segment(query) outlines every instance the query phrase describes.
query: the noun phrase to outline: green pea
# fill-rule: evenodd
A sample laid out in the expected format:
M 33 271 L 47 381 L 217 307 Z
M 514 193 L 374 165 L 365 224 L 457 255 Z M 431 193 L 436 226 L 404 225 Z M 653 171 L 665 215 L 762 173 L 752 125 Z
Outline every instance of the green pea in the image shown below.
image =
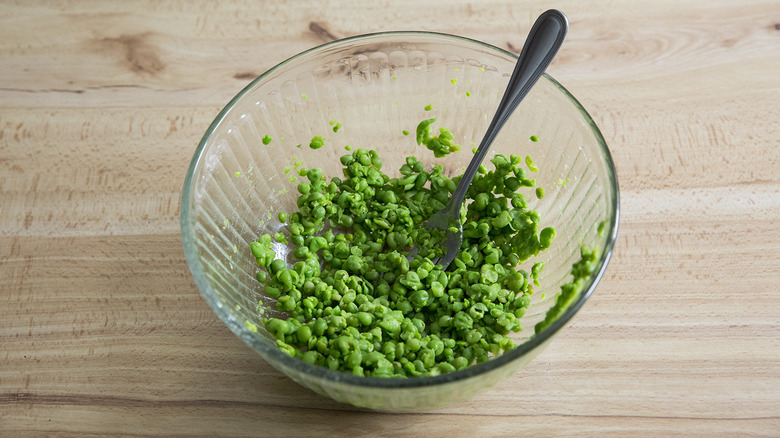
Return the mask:
M 294 357 L 295 355 L 295 348 L 292 346 L 286 343 L 281 340 L 277 340 L 277 348 L 284 353 Z
M 298 329 L 296 333 L 297 335 L 298 341 L 302 343 L 308 343 L 308 342 L 312 335 L 312 331 L 310 327 L 305 325 L 304 325 L 299 328 Z
M 347 269 L 353 272 L 359 272 L 363 267 L 362 259 L 355 255 L 350 255 L 346 260 L 345 265 Z
M 266 294 L 270 297 L 273 298 L 277 298 L 281 296 L 281 292 L 279 288 L 271 286 L 266 286 L 264 289 Z
M 550 248 L 552 239 L 556 236 L 556 230 L 552 227 L 547 227 L 541 230 L 539 240 L 541 248 Z
M 432 349 L 424 348 L 418 353 L 418 357 L 423 366 L 421 367 L 425 370 L 433 368 L 436 362 L 436 356 Z
M 265 323 L 266 330 L 278 338 L 284 335 L 288 332 L 289 327 L 287 322 L 283 320 L 275 318 L 270 318 Z
M 285 286 L 285 290 L 288 291 L 292 288 L 292 278 L 291 271 L 286 269 L 282 269 L 284 270 L 279 271 L 277 275 L 277 279 Z
M 284 311 L 292 311 L 296 306 L 296 302 L 291 296 L 287 295 L 286 296 L 282 296 L 278 298 L 277 305 L 277 309 Z
M 465 368 L 469 365 L 469 360 L 462 356 L 459 356 L 453 360 L 451 364 L 454 368 L 459 370 Z
M 270 266 L 270 271 L 273 275 L 280 271 L 286 268 L 286 265 L 284 261 L 280 259 L 274 259 Z
M 453 326 L 458 329 L 463 330 L 470 329 L 473 324 L 473 319 L 467 314 L 461 311 L 459 311 L 453 319 Z
M 411 319 L 411 321 L 410 321 L 415 328 L 417 333 L 422 333 L 425 329 L 426 325 L 425 321 L 424 321 L 416 316 L 416 317 Z
M 324 144 L 325 140 L 322 136 L 316 135 L 311 140 L 309 145 L 311 149 L 317 149 L 321 148 Z
M 322 336 L 325 332 L 327 329 L 328 325 L 326 320 L 322 318 L 315 320 L 312 330 L 312 332 L 317 336 Z
M 516 177 L 513 176 L 508 178 L 504 181 L 504 185 L 507 191 L 511 193 L 512 193 L 518 190 L 521 186 L 520 180 Z
M 428 348 L 433 352 L 435 356 L 438 356 L 442 354 L 444 350 L 445 346 L 443 341 L 437 338 L 435 338 L 430 340 L 428 344 Z
M 420 349 L 421 347 L 421 343 L 419 339 L 415 338 L 408 338 L 406 342 L 406 346 L 408 350 L 414 352 Z
M 438 298 L 443 296 L 444 292 L 444 287 L 441 283 L 437 281 L 433 281 L 430 287 L 431 293 L 434 297 Z
M 487 307 L 484 303 L 480 302 L 475 304 L 469 309 L 469 315 L 474 319 L 481 319 L 487 311 Z
M 487 255 L 485 256 L 484 261 L 485 263 L 494 265 L 498 263 L 500 258 L 499 254 L 497 250 L 491 250 L 493 251 L 488 251 Z
M 297 246 L 293 252 L 294 256 L 299 259 L 303 259 L 307 257 L 310 253 L 309 248 L 305 246 L 299 246 L 298 248 Z
M 530 170 L 533 172 L 539 171 L 538 170 L 538 169 L 531 158 L 528 154 L 525 158 L 525 163 L 529 169 Z
M 410 297 L 409 301 L 410 301 L 412 305 L 419 308 L 425 306 L 428 300 L 429 296 L 428 292 L 424 290 L 420 290 L 414 292 Z
M 510 219 L 508 211 L 502 211 L 496 217 L 491 220 L 491 225 L 495 228 L 502 228 L 510 224 Z
M 316 364 L 317 361 L 319 357 L 319 355 L 316 351 L 310 350 L 308 351 L 307 351 L 302 355 L 302 359 L 306 362 L 312 364 Z
M 407 300 L 403 300 L 399 302 L 398 302 L 396 306 L 396 308 L 406 315 L 412 312 L 413 308 L 412 304 Z
M 446 362 L 441 362 L 443 363 L 438 363 L 436 366 L 442 374 L 453 372 L 456 370 L 456 367 Z
M 362 362 L 364 366 L 378 365 L 380 361 L 384 359 L 384 357 L 382 353 L 378 351 L 373 351 L 362 354 Z
M 512 196 L 511 200 L 511 204 L 514 208 L 518 209 L 522 209 L 528 206 L 524 196 L 520 193 L 516 193 Z
M 288 243 L 286 236 L 282 233 L 280 232 L 278 232 L 274 234 L 274 239 L 278 242 L 286 244 Z
M 506 282 L 506 286 L 513 292 L 518 292 L 525 289 L 527 284 L 526 279 L 520 272 L 515 272 L 509 276 Z
M 355 351 L 348 354 L 345 359 L 345 363 L 348 368 L 353 369 L 359 367 L 362 361 L 362 353 L 359 351 Z
M 371 325 L 373 321 L 373 316 L 369 313 L 365 312 L 361 312 L 357 314 L 357 317 L 360 322 L 363 326 L 369 326 Z
M 491 284 L 495 283 L 498 279 L 498 274 L 491 264 L 482 265 L 480 275 L 481 273 L 481 281 L 485 284 Z
M 383 164 L 383 160 L 381 158 L 376 152 L 377 151 L 370 151 L 371 153 L 371 164 L 377 169 L 381 169 Z
M 390 340 L 385 342 L 382 348 L 382 352 L 387 360 L 391 361 L 395 360 L 396 356 L 397 345 L 394 341 Z
M 339 225 L 346 228 L 350 228 L 354 224 L 354 220 L 351 216 L 343 215 L 339 220 Z
M 293 245 L 300 246 L 304 244 L 304 240 L 303 236 L 299 235 L 293 235 L 292 237 L 291 235 L 290 241 Z

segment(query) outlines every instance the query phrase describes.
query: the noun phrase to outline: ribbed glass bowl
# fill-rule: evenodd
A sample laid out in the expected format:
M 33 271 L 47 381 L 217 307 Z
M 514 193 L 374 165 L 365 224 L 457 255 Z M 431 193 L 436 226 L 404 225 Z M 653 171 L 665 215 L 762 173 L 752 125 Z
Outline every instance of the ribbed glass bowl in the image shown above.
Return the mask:
M 558 233 L 549 249 L 526 263 L 527 272 L 534 261 L 546 261 L 539 286 L 522 321 L 524 330 L 513 335 L 518 348 L 471 368 L 438 376 L 397 379 L 360 377 L 305 363 L 278 350 L 272 337 L 263 328 L 259 308 L 268 316 L 279 316 L 274 300 L 266 296 L 255 275 L 258 268 L 248 246 L 262 234 L 288 230 L 277 220 L 278 211 L 293 212 L 296 205 L 296 184 L 289 182 L 297 160 L 304 167 L 320 167 L 328 177 L 341 176 L 339 157 L 346 153 L 344 145 L 377 149 L 384 160 L 383 171 L 394 177 L 406 156 L 415 154 L 429 167 L 442 163 L 448 175 L 460 174 L 471 158 L 472 145 L 479 143 L 501 97 L 517 58 L 512 54 L 481 42 L 450 35 L 418 32 L 391 32 L 350 38 L 322 45 L 290 58 L 260 76 L 233 98 L 209 127 L 198 146 L 186 176 L 181 203 L 181 232 L 187 261 L 197 287 L 219 318 L 238 336 L 267 361 L 299 384 L 341 402 L 384 411 L 404 411 L 428 409 L 468 398 L 526 366 L 581 307 L 594 290 L 607 265 L 617 233 L 619 204 L 616 171 L 603 137 L 583 107 L 553 77 L 543 76 L 504 126 L 489 153 L 531 155 L 541 171 L 532 174 L 547 193 L 541 201 L 528 192 L 529 206 L 541 213 L 541 227 L 554 226 Z M 579 297 L 557 320 L 537 335 L 533 327 L 553 304 L 562 284 L 569 282 L 572 264 L 579 259 L 581 245 L 601 249 L 597 266 Z M 415 143 L 414 134 L 404 137 L 402 130 L 414 131 L 420 120 L 432 117 L 438 118 L 437 126 L 450 128 L 464 151 L 439 159 Z M 323 148 L 314 151 L 307 146 L 315 134 L 331 139 Z M 290 248 L 276 243 L 276 255 L 291 260 Z M 333 134 L 329 121 L 342 122 L 342 129 Z M 266 146 L 260 140 L 270 134 L 274 140 Z M 603 220 L 602 234 L 596 231 Z M 423 108 L 432 103 L 432 112 Z M 538 142 L 528 140 L 536 134 Z

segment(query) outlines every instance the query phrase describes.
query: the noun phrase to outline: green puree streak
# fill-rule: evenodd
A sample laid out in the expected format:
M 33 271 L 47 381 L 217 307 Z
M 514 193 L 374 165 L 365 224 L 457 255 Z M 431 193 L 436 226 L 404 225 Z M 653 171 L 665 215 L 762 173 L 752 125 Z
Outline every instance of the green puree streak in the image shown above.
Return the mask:
M 554 305 L 547 312 L 544 320 L 536 324 L 535 329 L 535 333 L 539 333 L 561 316 L 564 312 L 580 295 L 586 283 L 594 272 L 599 255 L 599 251 L 594 249 L 592 250 L 583 246 L 581 249 L 581 259 L 573 265 L 572 270 L 573 279 L 562 286 L 560 291 L 556 296 Z
M 446 271 L 430 260 L 442 255 L 446 231 L 426 229 L 427 218 L 445 206 L 461 177 L 447 177 L 441 164 L 428 170 L 415 156 L 407 157 L 396 179 L 382 172 L 383 161 L 376 151 L 359 149 L 340 157 L 344 175 L 328 179 L 319 168 L 300 171 L 305 180 L 298 184 L 298 211 L 278 218 L 288 220 L 290 244 L 296 261 L 291 267 L 274 255 L 273 241 L 284 241 L 286 235 L 263 235 L 249 246 L 261 269 L 257 274 L 267 296 L 277 299 L 276 308 L 290 316 L 283 318 L 263 318 L 264 327 L 276 340 L 280 350 L 310 363 L 362 376 L 401 377 L 446 374 L 489 359 L 515 347 L 508 334 L 522 330 L 520 320 L 530 303 L 543 263 L 535 263 L 530 274 L 518 268 L 519 264 L 549 247 L 556 231 L 550 227 L 541 229 L 539 213 L 529 209 L 523 192 L 536 184 L 525 175 L 523 157 L 497 154 L 490 162 L 492 166 L 476 175 L 467 193 L 467 205 L 461 212 L 464 241 L 458 256 Z M 416 137 L 439 157 L 458 149 L 452 143 L 452 133 L 441 128 L 439 137 L 430 136 L 430 121 L 423 121 Z M 408 256 L 413 247 L 420 249 L 410 262 Z

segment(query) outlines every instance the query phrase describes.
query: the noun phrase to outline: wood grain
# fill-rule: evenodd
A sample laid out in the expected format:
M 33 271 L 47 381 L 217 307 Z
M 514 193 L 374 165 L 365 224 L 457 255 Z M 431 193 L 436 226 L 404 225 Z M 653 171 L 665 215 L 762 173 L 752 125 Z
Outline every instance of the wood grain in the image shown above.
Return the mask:
M 590 301 L 552 345 L 525 370 L 469 401 L 426 413 L 394 415 L 360 411 L 309 392 L 263 362 L 216 318 L 191 281 L 179 241 L 178 208 L 184 175 L 198 140 L 221 107 L 253 78 L 293 54 L 332 39 L 382 30 L 431 30 L 465 35 L 517 52 L 534 17 L 550 6 L 532 1 L 495 1 L 479 6 L 466 1 L 225 1 L 215 2 L 0 2 L 0 436 L 310 436 L 337 435 L 422 436 L 780 436 L 780 83 L 780 9 L 775 1 L 655 1 L 557 2 L 572 22 L 568 39 L 549 71 L 586 106 L 606 137 L 618 169 L 622 202 L 620 238 L 605 278 Z

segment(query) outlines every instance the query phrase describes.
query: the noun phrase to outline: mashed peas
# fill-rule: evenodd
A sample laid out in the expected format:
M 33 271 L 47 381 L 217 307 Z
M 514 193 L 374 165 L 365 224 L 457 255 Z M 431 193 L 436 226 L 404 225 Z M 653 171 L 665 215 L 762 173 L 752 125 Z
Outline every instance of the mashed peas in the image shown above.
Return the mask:
M 290 242 L 296 262 L 291 266 L 274 256 L 273 243 L 289 236 L 263 235 L 249 246 L 261 269 L 256 276 L 268 296 L 276 299 L 277 309 L 288 314 L 287 318 L 263 318 L 264 328 L 274 337 L 281 351 L 316 365 L 363 376 L 405 377 L 443 374 L 483 362 L 515 347 L 508 334 L 522 330 L 520 320 L 528 307 L 543 263 L 534 264 L 531 274 L 519 268 L 519 264 L 549 247 L 556 230 L 542 227 L 538 212 L 528 208 L 525 195 L 536 185 L 521 166 L 531 159 L 496 154 L 475 177 L 467 193 L 461 216 L 464 240 L 458 255 L 446 270 L 430 261 L 443 255 L 446 231 L 424 228 L 429 217 L 446 205 L 461 177 L 448 178 L 441 164 L 428 169 L 414 156 L 407 157 L 395 179 L 382 172 L 383 160 L 375 150 L 358 149 L 341 157 L 342 175 L 327 178 L 319 168 L 299 171 L 297 210 L 287 215 Z M 461 150 L 450 131 L 442 128 L 434 137 L 431 125 L 436 119 L 427 119 L 417 127 L 417 141 L 439 157 Z M 414 257 L 408 256 L 413 247 L 419 250 Z

